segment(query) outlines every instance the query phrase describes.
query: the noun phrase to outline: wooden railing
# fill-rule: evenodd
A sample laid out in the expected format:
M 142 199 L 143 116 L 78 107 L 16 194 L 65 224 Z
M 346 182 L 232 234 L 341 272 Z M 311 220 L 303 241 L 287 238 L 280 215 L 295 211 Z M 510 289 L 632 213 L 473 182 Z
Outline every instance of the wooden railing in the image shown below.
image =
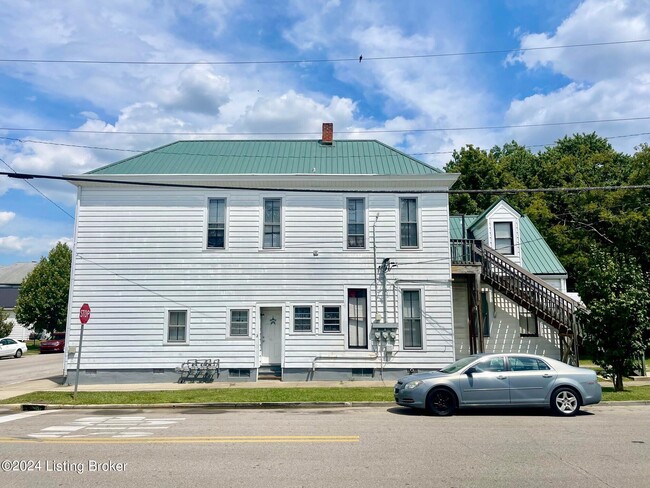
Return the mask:
M 525 308 L 535 312 L 537 316 L 561 332 L 579 335 L 575 318 L 575 312 L 581 305 L 573 299 L 551 286 L 541 279 L 504 257 L 496 251 L 484 245 L 483 249 L 481 274 L 483 281 L 491 285 L 497 290 Z
M 486 246 L 480 240 L 451 239 L 451 250 L 452 266 L 480 266 L 480 276 L 482 281 L 519 305 L 535 314 L 540 319 L 558 330 L 562 360 L 573 365 L 578 365 L 577 345 L 582 335 L 574 314 L 582 305 L 568 296 L 494 250 Z
M 452 265 L 480 265 L 482 262 L 482 246 L 483 244 L 481 240 L 463 239 L 451 239 L 451 259 Z
M 452 239 L 450 243 L 452 265 L 481 265 L 481 279 L 523 307 L 536 313 L 538 317 L 564 333 L 578 333 L 575 318 L 575 312 L 582 305 L 523 268 L 484 244 L 480 240 L 462 239 Z

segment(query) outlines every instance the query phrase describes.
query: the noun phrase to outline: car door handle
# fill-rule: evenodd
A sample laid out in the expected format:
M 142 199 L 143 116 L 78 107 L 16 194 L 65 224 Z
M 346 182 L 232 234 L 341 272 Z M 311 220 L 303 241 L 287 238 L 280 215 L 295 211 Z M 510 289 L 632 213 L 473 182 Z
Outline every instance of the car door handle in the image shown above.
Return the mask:
M 548 374 L 543 374 L 542 377 L 545 378 L 552 378 L 553 376 L 554 375 L 550 374 L 546 373 Z
M 506 379 L 507 379 L 507 376 L 502 375 L 498 375 L 496 378 L 501 380 Z

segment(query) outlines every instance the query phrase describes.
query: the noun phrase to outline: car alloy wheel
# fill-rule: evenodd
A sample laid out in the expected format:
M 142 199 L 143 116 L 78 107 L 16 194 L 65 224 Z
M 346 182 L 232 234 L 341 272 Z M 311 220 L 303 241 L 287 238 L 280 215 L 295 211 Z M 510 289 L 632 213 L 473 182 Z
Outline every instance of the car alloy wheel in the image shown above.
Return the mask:
M 15 356 L 16 358 L 20 358 L 22 355 L 23 354 L 21 349 L 17 349 L 19 350 L 16 350 Z
M 573 416 L 579 409 L 579 400 L 576 394 L 572 389 L 564 388 L 555 392 L 552 404 L 553 410 L 557 413 L 564 416 Z
M 429 413 L 439 416 L 449 416 L 453 414 L 456 408 L 456 400 L 454 394 L 450 391 L 444 388 L 437 388 L 430 392 L 427 398 L 427 405 Z

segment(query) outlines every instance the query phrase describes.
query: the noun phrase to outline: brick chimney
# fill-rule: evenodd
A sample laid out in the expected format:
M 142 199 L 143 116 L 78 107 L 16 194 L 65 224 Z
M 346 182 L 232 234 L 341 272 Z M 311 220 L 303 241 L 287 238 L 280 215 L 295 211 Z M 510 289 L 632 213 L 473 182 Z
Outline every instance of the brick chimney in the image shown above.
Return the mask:
M 333 123 L 323 123 L 322 126 L 322 136 L 321 143 L 324 145 L 332 145 L 333 143 Z

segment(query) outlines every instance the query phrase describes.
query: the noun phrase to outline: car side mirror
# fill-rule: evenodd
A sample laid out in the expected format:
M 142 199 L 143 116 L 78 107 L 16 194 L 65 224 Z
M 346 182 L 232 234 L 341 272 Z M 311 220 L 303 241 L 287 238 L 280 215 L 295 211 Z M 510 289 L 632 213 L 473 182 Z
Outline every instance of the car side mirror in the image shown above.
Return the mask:
M 470 376 L 478 371 L 473 367 L 470 368 L 465 371 L 466 376 L 467 375 Z

